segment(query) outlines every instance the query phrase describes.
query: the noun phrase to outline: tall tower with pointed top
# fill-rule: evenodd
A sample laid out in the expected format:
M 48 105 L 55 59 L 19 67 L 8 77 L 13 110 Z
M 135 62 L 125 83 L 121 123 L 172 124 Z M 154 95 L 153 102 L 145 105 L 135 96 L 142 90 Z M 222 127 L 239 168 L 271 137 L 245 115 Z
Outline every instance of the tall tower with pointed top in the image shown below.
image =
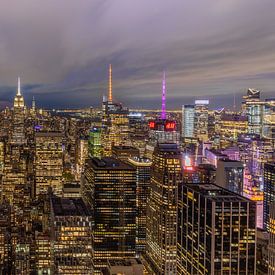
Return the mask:
M 25 143 L 24 122 L 24 99 L 21 93 L 21 88 L 20 77 L 18 77 L 18 82 L 17 91 L 16 95 L 14 99 L 13 121 L 13 128 L 11 140 L 11 143 L 15 144 L 20 145 Z
M 36 109 L 36 105 L 34 96 L 33 95 L 32 102 L 32 110 L 34 111 Z
M 111 102 L 113 101 L 112 88 L 112 66 L 110 63 L 109 68 L 109 88 L 108 97 L 108 101 Z
M 162 106 L 161 119 L 165 120 L 166 118 L 166 85 L 165 70 L 163 73 L 162 89 Z

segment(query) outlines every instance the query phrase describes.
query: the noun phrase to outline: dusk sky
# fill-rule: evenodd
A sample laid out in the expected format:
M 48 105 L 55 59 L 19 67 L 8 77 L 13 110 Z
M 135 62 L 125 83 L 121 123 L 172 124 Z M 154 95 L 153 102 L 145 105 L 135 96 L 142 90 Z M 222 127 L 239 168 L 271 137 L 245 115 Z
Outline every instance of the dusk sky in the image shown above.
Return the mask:
M 44 1 L 30 0 L 0 0 L 0 96 L 1 106 L 10 103 L 15 95 L 16 76 L 21 76 L 24 96 L 29 105 L 33 94 L 39 107 L 75 107 L 100 106 L 103 94 L 107 94 L 108 76 L 108 64 L 112 62 L 113 74 L 114 98 L 130 107 L 160 108 L 162 71 L 166 70 L 168 108 L 178 108 L 183 104 L 191 103 L 195 98 L 210 98 L 213 107 L 232 106 L 234 92 L 239 100 L 248 87 L 263 90 L 262 97 L 275 97 L 275 0 L 89 0 L 48 0 Z

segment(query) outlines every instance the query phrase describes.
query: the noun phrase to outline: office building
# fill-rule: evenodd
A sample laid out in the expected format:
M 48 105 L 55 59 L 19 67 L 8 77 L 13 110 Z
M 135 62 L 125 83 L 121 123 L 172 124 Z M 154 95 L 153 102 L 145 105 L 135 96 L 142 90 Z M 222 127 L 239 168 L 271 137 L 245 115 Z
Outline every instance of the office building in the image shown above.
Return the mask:
M 53 250 L 54 274 L 93 274 L 91 259 L 91 245 L 92 223 L 92 219 L 90 211 L 85 205 L 82 199 L 75 199 L 52 197 L 51 200 L 51 222 Z
M 215 185 L 201 184 L 188 184 L 180 186 L 179 190 L 178 211 L 178 228 L 177 232 L 178 252 L 178 267 L 177 274 L 222 274 L 241 274 L 256 274 L 256 246 L 255 242 L 256 234 L 256 204 L 248 199 Z
M 232 140 L 237 140 L 238 136 L 242 134 L 246 134 L 248 131 L 248 121 L 246 116 L 234 113 L 224 113 L 221 117 L 221 122 L 220 135 L 221 135 L 225 138 Z
M 177 201 L 178 187 L 182 181 L 182 156 L 177 144 L 158 144 L 155 149 L 152 162 L 152 169 L 150 191 L 148 202 L 147 215 L 147 230 L 146 232 L 147 244 L 145 257 L 147 262 L 147 269 L 155 274 L 178 274 L 177 271 Z
M 270 139 L 274 140 L 275 138 L 275 99 L 266 99 L 265 102 L 263 120 L 263 130 L 262 134 L 264 138 Z
M 195 106 L 193 105 L 183 105 L 182 108 L 182 137 L 185 138 L 193 138 L 194 136 L 194 128 L 195 110 Z
M 264 228 L 265 230 L 269 231 L 270 225 L 269 227 L 270 213 L 270 208 L 271 204 L 275 201 L 275 164 L 274 162 L 272 163 L 266 163 L 264 166 L 264 208 L 263 206 Z
M 109 83 L 108 100 L 104 96 L 103 98 L 102 113 L 103 111 L 102 124 L 102 134 L 103 156 L 111 156 L 112 146 L 123 145 L 129 145 L 129 110 L 120 103 L 113 102 L 112 79 L 112 68 L 110 64 L 109 69 Z
M 221 159 L 217 161 L 217 163 L 216 184 L 226 189 L 241 195 L 243 194 L 244 172 L 244 166 L 243 162 L 226 159 Z
M 45 194 L 51 186 L 54 194 L 59 195 L 62 193 L 63 181 L 62 174 L 63 176 L 63 154 L 62 143 L 63 135 L 58 132 L 37 132 L 35 135 L 35 193 L 37 197 L 40 194 Z
M 208 110 L 209 100 L 195 100 L 195 108 L 194 131 L 195 137 L 201 141 L 207 141 L 208 139 Z
M 136 246 L 136 250 L 137 254 L 141 254 L 145 252 L 146 244 L 146 229 L 147 207 L 147 202 L 149 193 L 151 174 L 151 168 L 152 162 L 146 158 L 133 157 L 128 159 L 128 163 L 129 163 L 135 168 L 136 172 L 136 192 L 137 214 L 137 227 Z
M 264 102 L 260 100 L 260 91 L 253 89 L 249 88 L 246 96 L 243 96 L 243 101 L 242 105 L 244 112 L 248 119 L 248 133 L 262 135 L 263 125 L 263 116 L 265 103 Z
M 131 165 L 114 158 L 103 157 L 102 159 L 94 158 L 88 160 L 82 181 L 82 187 L 83 197 L 88 206 L 92 211 L 93 219 L 92 238 L 93 264 L 95 271 L 106 270 L 108 260 L 132 258 L 136 256 L 136 170 Z
M 79 180 L 84 169 L 85 161 L 87 160 L 88 156 L 88 138 L 86 137 L 79 137 L 81 138 L 77 139 L 75 151 L 76 151 L 75 154 L 76 172 L 76 179 Z
M 134 259 L 115 260 L 110 260 L 108 261 L 108 265 L 106 275 L 121 275 L 119 274 L 128 275 L 143 275 L 144 273 L 144 267 L 142 263 L 139 259 L 136 259 L 132 258 Z
M 269 210 L 270 208 L 269 227 L 269 235 L 268 254 L 268 275 L 274 275 L 275 273 L 275 201 L 273 201 L 270 205 Z
M 127 158 L 139 157 L 139 150 L 137 148 L 130 146 L 113 146 L 112 149 L 112 156 L 119 159 L 123 161 L 127 161 L 129 159 Z
M 21 89 L 20 78 L 18 78 L 18 84 L 17 93 L 14 99 L 13 119 L 12 124 L 13 129 L 12 130 L 11 142 L 12 144 L 21 145 L 25 143 L 26 142 L 25 137 L 24 121 L 25 119 L 25 110 L 24 99 L 21 93 Z
M 101 157 L 103 148 L 102 149 L 101 132 L 101 128 L 97 127 L 93 127 L 90 131 L 89 134 L 88 145 L 89 151 L 89 156 L 92 157 Z

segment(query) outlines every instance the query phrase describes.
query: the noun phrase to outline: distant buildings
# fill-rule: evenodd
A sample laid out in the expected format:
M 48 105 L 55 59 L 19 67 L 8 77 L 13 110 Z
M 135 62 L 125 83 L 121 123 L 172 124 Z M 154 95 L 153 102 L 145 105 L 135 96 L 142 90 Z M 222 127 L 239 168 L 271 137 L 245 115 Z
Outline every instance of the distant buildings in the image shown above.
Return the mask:
M 195 113 L 195 106 L 193 105 L 183 105 L 182 108 L 182 137 L 185 138 L 193 138 L 194 136 L 194 131 Z
M 209 100 L 195 100 L 195 112 L 194 127 L 194 131 L 195 137 L 201 141 L 208 141 L 208 110 Z
M 109 71 L 109 87 L 108 100 L 104 96 L 103 98 L 102 111 L 103 115 L 102 120 L 102 134 L 103 156 L 111 156 L 112 146 L 123 145 L 129 145 L 129 110 L 120 103 L 113 102 L 112 87 L 112 68 L 110 64 Z
M 62 145 L 63 135 L 58 132 L 40 132 L 35 134 L 35 192 L 36 196 L 47 193 L 49 188 L 51 187 L 54 194 L 59 195 L 62 193 L 63 177 L 63 152 Z
M 244 172 L 244 167 L 243 162 L 226 159 L 219 159 L 217 163 L 217 165 L 216 184 L 226 189 L 241 195 L 243 194 Z
M 243 197 L 215 185 L 199 184 L 188 184 L 180 186 L 179 190 L 178 211 L 178 222 L 177 235 L 178 249 L 177 253 L 178 257 L 178 267 L 177 274 L 217 274 L 223 271 L 223 273 L 242 274 L 256 274 L 256 263 L 255 258 L 256 248 L 255 239 L 256 230 L 255 215 L 256 207 L 255 203 Z
M 88 142 L 88 155 L 91 157 L 101 157 L 103 149 L 102 146 L 101 132 L 101 128 L 97 127 L 93 127 L 90 131 L 89 133 Z
M 24 99 L 21 93 L 20 77 L 19 79 L 18 77 L 18 84 L 17 93 L 14 99 L 13 121 L 13 127 L 12 131 L 11 142 L 12 144 L 21 145 L 25 143 L 26 142 L 25 135 L 24 121 L 25 117 L 25 110 Z

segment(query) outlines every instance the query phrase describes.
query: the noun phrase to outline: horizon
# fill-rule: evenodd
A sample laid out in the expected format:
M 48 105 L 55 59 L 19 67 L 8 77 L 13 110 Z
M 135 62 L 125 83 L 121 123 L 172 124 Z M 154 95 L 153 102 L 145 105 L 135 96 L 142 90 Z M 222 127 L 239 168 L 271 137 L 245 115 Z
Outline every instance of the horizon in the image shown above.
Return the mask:
M 31 83 L 23 86 L 26 100 L 30 97 L 35 96 L 39 105 L 51 108 L 70 106 L 78 107 L 87 105 L 100 106 L 102 95 L 107 93 L 108 63 L 113 65 L 114 97 L 129 107 L 156 108 L 160 105 L 162 71 L 165 70 L 167 75 L 167 105 L 173 108 L 192 101 L 196 98 L 211 97 L 213 106 L 230 106 L 234 95 L 242 95 L 249 86 L 263 91 L 269 98 L 274 94 L 275 78 L 274 30 L 275 2 L 271 0 L 266 0 L 265 5 L 256 0 L 226 0 L 222 1 L 200 0 L 193 2 L 185 0 L 159 1 L 159 0 L 131 2 L 123 0 L 113 1 L 92 0 L 79 3 L 71 0 L 49 1 L 41 3 L 34 0 L 19 1 L 16 5 L 2 2 L 0 13 L 0 97 L 1 105 L 12 101 L 16 75 L 22 75 L 22 83 Z M 252 14 L 265 14 L 257 22 Z

